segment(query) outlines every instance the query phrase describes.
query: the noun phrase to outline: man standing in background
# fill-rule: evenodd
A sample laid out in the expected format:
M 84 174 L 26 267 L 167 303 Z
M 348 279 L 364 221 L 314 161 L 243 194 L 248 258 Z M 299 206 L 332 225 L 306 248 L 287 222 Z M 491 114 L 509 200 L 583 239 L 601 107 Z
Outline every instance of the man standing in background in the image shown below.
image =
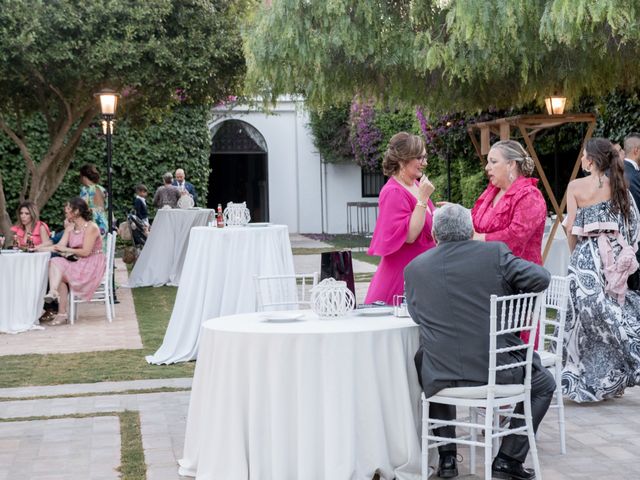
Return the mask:
M 196 207 L 197 203 L 197 194 L 194 186 L 189 182 L 185 181 L 185 173 L 183 169 L 180 168 L 175 171 L 175 178 L 172 184 L 174 186 L 178 186 L 179 190 L 188 192 L 191 196 Z
M 624 151 L 625 155 L 624 162 L 624 175 L 629 185 L 629 190 L 638 208 L 640 209 L 640 133 L 632 132 L 625 137 L 624 144 Z M 628 287 L 633 290 L 640 290 L 640 271 L 637 271 L 628 277 Z M 636 254 L 637 259 L 640 263 L 640 244 Z

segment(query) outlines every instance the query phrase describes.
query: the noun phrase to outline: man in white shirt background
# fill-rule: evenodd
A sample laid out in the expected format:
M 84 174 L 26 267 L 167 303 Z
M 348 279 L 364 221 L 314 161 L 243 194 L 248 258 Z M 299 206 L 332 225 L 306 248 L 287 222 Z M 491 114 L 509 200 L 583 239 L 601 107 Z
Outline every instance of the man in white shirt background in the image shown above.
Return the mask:
M 175 171 L 174 180 L 171 185 L 177 186 L 181 191 L 185 191 L 189 193 L 193 199 L 195 207 L 197 204 L 197 194 L 194 186 L 189 182 L 185 181 L 185 173 L 183 169 L 180 168 Z

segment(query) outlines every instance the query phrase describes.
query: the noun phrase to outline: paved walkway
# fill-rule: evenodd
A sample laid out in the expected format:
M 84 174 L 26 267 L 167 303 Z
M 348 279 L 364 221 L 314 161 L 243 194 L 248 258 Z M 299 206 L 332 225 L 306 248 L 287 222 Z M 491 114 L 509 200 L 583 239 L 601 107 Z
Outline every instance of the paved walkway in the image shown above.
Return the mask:
M 105 308 L 103 303 L 87 303 L 78 305 L 78 320 L 72 325 L 46 326 L 41 330 L 32 330 L 14 335 L 0 334 L 0 355 L 46 354 L 88 352 L 124 349 L 141 349 L 142 345 L 131 289 L 118 288 L 117 293 L 119 303 L 115 308 L 116 317 L 110 325 L 106 320 Z M 123 285 L 127 279 L 127 272 L 125 264 L 120 259 L 116 259 L 116 285 Z
M 87 303 L 78 305 L 78 319 L 73 325 L 47 326 L 40 330 L 32 330 L 15 335 L 5 334 L 0 334 L 0 355 L 49 354 L 88 352 L 124 349 L 141 349 L 142 345 L 131 289 L 118 288 L 116 293 L 120 303 L 116 305 L 115 318 L 110 325 L 106 320 L 105 308 L 103 303 Z M 125 264 L 120 259 L 116 259 L 116 285 L 123 285 L 127 279 L 127 272 Z
M 33 480 L 118 479 L 116 469 L 119 465 L 120 433 L 117 412 L 128 410 L 139 412 L 148 480 L 179 480 L 177 462 L 182 454 L 190 391 L 148 393 L 143 391 L 163 386 L 179 389 L 189 389 L 191 379 L 167 379 L 81 385 L 0 389 L 0 398 L 13 398 L 0 404 L 0 434 L 0 480 Z M 629 389 L 623 398 L 592 405 L 568 404 L 566 409 L 567 431 L 567 455 L 560 456 L 555 412 L 548 412 L 537 437 L 544 480 L 610 479 L 637 480 L 640 461 L 640 419 L 637 414 L 640 408 L 640 389 Z M 483 476 L 470 476 L 468 466 L 468 450 L 460 449 L 464 459 L 460 467 L 461 479 L 479 479 Z M 42 396 L 55 396 L 63 393 L 98 395 L 66 398 L 27 398 Z M 73 414 L 90 415 L 84 418 L 49 418 Z M 114 414 L 106 417 L 89 416 L 100 411 Z M 34 416 L 44 418 L 26 421 L 19 419 Z M 482 472 L 481 455 L 478 461 L 478 472 Z M 126 390 L 141 393 L 121 394 Z

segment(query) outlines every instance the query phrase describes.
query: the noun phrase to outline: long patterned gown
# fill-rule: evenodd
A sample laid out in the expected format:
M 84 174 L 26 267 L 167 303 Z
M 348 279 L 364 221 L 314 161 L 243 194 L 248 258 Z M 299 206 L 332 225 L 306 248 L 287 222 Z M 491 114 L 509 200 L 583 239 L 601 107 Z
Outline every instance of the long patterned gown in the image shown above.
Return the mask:
M 635 245 L 638 237 L 638 211 L 632 198 L 629 222 L 625 222 L 622 215 L 612 212 L 610 200 L 578 209 L 572 233 L 578 236 L 578 242 L 571 256 L 568 272 L 570 283 L 570 302 L 565 331 L 565 363 L 562 375 L 563 395 L 576 402 L 594 402 L 621 395 L 625 388 L 640 383 L 640 295 L 633 291 L 625 291 L 627 270 L 632 269 L 629 248 L 623 249 L 624 245 Z M 609 265 L 609 271 L 618 270 L 618 289 L 613 288 L 616 273 L 604 275 L 603 254 L 608 256 L 604 263 Z

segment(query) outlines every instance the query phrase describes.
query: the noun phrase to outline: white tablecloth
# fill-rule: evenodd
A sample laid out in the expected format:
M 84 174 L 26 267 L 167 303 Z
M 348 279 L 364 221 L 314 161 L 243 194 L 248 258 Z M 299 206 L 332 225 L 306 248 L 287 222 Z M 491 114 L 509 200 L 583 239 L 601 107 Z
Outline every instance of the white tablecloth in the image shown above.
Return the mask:
M 167 284 L 175 286 L 179 285 L 191 229 L 197 226 L 206 226 L 214 211 L 210 209 L 159 209 L 156 214 L 149 236 L 141 253 L 132 271 L 127 284 L 130 287 L 159 286 Z
M 566 276 L 568 271 L 568 266 L 570 257 L 570 253 L 564 229 L 560 224 L 557 229 L 550 249 L 544 265 L 552 275 Z M 550 225 L 549 228 L 545 228 L 545 232 L 542 243 L 542 249 L 543 253 L 550 231 Z
M 301 323 L 265 323 L 260 313 L 223 317 L 207 321 L 203 326 L 201 347 L 195 371 L 188 414 L 183 458 L 179 462 L 181 475 L 196 476 L 198 480 L 371 480 L 378 469 L 384 479 L 415 480 L 420 479 L 420 390 L 413 358 L 419 344 L 419 330 L 410 318 L 350 316 L 334 320 L 319 320 L 315 314 L 307 310 Z
M 0 255 L 0 332 L 7 333 L 17 333 L 32 329 L 36 324 L 42 312 L 45 290 L 47 284 L 49 253 L 15 253 L 11 251 L 3 251 Z
M 149 363 L 166 364 L 196 359 L 201 326 L 207 319 L 225 315 L 257 311 L 253 275 L 294 275 L 293 259 L 287 226 L 282 225 L 248 227 L 196 227 L 192 231 L 180 285 L 169 324 L 162 345 L 154 355 L 146 357 Z

